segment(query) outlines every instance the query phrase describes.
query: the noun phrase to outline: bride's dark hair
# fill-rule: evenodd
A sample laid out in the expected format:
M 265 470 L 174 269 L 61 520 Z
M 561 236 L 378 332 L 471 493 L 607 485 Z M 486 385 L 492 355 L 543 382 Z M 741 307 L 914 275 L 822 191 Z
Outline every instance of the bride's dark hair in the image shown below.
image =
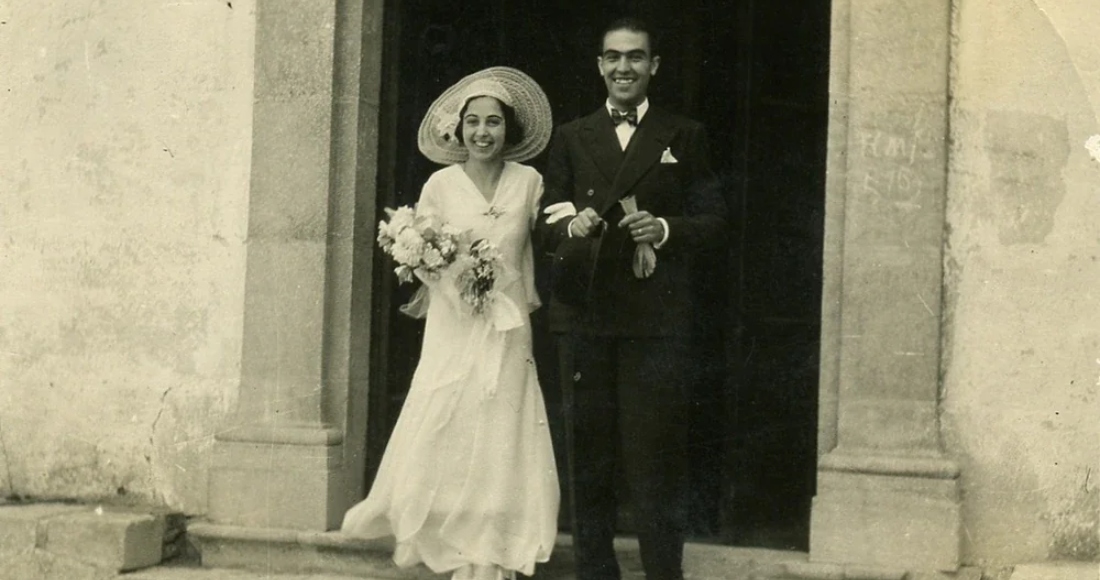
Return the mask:
M 515 111 L 512 107 L 493 97 L 489 97 L 497 101 L 503 112 L 505 123 L 505 143 L 508 145 L 515 145 L 521 142 L 524 137 L 524 128 L 519 122 Z M 462 134 L 462 120 L 465 116 L 469 104 L 474 98 L 469 98 L 458 113 L 459 122 L 455 132 L 455 136 L 458 143 L 464 145 L 464 138 Z

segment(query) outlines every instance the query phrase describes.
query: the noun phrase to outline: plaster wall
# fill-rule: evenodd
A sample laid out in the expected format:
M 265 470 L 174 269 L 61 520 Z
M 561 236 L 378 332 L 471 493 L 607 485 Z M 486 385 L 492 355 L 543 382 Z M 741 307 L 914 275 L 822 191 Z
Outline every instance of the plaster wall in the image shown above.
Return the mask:
M 250 159 L 255 0 L 149 1 L 143 0 L 0 0 L 0 493 L 39 497 L 92 498 L 114 497 L 165 504 L 192 513 L 205 512 L 207 471 L 215 429 L 234 406 L 239 384 Z
M 963 550 L 966 563 L 1004 566 L 1028 561 L 1100 559 L 1100 401 L 1100 144 L 1100 136 L 1092 155 L 1085 143 L 1100 131 L 1100 43 L 1095 42 L 1100 19 L 1095 0 L 967 0 L 956 5 L 952 77 L 951 142 L 948 188 L 945 296 L 947 301 L 942 418 L 948 451 L 960 459 L 963 476 Z

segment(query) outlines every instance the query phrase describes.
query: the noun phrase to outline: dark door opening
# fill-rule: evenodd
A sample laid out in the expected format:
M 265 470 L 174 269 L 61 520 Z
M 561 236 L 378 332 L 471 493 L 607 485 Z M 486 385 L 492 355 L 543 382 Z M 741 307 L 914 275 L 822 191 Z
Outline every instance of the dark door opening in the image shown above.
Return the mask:
M 807 550 L 810 501 L 815 488 L 817 392 L 826 137 L 829 2 L 732 0 L 592 0 L 564 5 L 536 0 L 493 0 L 478 3 L 447 0 L 387 1 L 378 208 L 415 203 L 426 176 L 438 168 L 418 154 L 414 135 L 425 110 L 439 93 L 465 74 L 493 65 L 515 66 L 533 76 L 547 92 L 558 124 L 594 110 L 606 98 L 596 65 L 601 29 L 617 15 L 640 15 L 660 32 L 661 67 L 651 86 L 651 100 L 704 122 L 709 127 L 712 164 L 727 184 L 732 244 L 711 275 L 705 276 L 698 289 L 707 308 L 699 313 L 697 412 L 692 422 L 693 539 L 735 545 Z M 401 316 L 396 308 L 411 296 L 412 288 L 398 287 L 391 271 L 378 267 L 373 284 L 373 341 L 367 459 L 368 481 L 372 480 L 416 366 L 424 324 Z M 560 398 L 552 342 L 545 333 L 544 311 L 534 314 L 537 362 L 564 475 Z M 622 532 L 630 533 L 630 506 L 623 509 Z M 543 156 L 529 162 L 542 171 Z

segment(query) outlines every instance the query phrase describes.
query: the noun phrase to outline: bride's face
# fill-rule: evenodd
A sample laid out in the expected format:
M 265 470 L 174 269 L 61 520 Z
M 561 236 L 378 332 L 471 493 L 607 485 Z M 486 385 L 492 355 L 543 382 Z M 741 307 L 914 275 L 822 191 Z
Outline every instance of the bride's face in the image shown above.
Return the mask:
M 501 157 L 505 145 L 506 135 L 506 125 L 503 110 L 498 100 L 492 97 L 476 97 L 467 104 L 461 123 L 463 142 L 469 153 L 470 158 L 482 161 L 495 161 Z

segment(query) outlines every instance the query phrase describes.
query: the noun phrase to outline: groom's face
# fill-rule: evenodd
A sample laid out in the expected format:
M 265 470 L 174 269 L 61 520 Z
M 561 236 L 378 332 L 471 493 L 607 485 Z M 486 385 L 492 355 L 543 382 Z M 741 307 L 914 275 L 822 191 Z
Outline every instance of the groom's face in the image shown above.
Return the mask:
M 648 34 L 625 29 L 609 31 L 604 37 L 602 50 L 598 60 L 600 73 L 606 84 L 610 101 L 613 106 L 624 108 L 635 107 L 645 99 L 650 78 L 656 73 L 660 60 L 658 56 L 652 56 Z

